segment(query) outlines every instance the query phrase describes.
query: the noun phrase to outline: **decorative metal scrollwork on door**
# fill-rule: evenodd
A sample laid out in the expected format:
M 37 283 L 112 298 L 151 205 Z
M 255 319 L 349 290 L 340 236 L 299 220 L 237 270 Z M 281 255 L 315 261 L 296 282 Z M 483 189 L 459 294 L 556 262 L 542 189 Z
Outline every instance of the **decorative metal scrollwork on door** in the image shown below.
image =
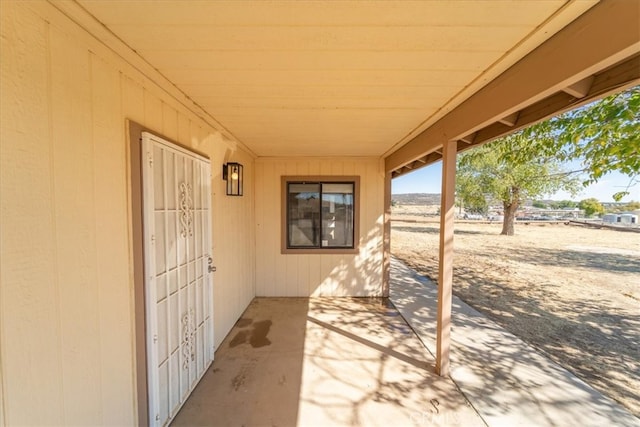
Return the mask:
M 181 236 L 185 238 L 193 235 L 193 212 L 192 189 L 190 184 L 184 182 L 179 185 L 180 195 L 180 206 L 179 204 L 180 212 Z
M 182 318 L 183 331 L 182 343 L 183 365 L 183 370 L 188 370 L 190 362 L 195 361 L 195 326 L 194 313 L 193 309 L 190 309 Z

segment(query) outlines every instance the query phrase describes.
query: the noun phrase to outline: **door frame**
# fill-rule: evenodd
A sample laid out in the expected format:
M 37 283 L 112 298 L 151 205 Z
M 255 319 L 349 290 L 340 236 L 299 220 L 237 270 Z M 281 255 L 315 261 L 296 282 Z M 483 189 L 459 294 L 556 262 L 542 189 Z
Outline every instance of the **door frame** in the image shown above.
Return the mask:
M 142 133 L 148 132 L 177 146 L 211 160 L 207 154 L 181 144 L 157 131 L 146 127 L 130 119 L 126 119 L 125 124 L 127 145 L 126 156 L 127 154 L 128 172 L 130 213 L 130 258 L 132 262 L 133 293 L 134 331 L 134 338 L 133 342 L 135 359 L 133 360 L 134 370 L 134 386 L 135 392 L 134 401 L 137 418 L 137 425 L 144 426 L 149 425 L 148 408 L 149 403 L 148 388 L 146 337 L 146 323 L 145 272 L 143 204 Z M 211 220 L 210 234 L 214 228 Z M 213 202 L 212 193 L 209 198 Z

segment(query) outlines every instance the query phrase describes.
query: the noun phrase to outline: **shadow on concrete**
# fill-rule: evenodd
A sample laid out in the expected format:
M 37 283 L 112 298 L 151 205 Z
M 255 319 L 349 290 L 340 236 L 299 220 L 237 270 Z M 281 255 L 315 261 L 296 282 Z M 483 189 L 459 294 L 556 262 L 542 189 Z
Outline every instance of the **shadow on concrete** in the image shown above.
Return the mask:
M 387 298 L 255 298 L 216 353 L 214 363 L 174 421 L 173 425 L 312 425 L 333 426 L 444 425 L 484 425 L 451 380 L 434 375 L 433 359 L 425 349 L 422 343 Z M 259 339 L 251 341 L 255 333 Z
M 638 426 L 640 421 L 623 408 L 588 385 L 571 373 L 542 355 L 535 349 L 470 307 L 458 298 L 454 296 L 452 320 L 452 376 L 488 425 L 580 425 L 584 426 L 611 425 Z M 391 299 L 432 352 L 435 348 L 435 332 L 437 301 L 437 287 L 434 282 L 420 276 L 395 259 L 392 265 Z M 514 297 L 513 301 L 522 307 L 511 307 L 510 311 L 521 310 L 528 316 L 527 321 L 535 322 L 542 318 L 534 297 L 524 301 Z M 625 358 L 638 357 L 634 349 L 631 353 L 611 353 L 610 363 L 618 363 Z M 606 332 L 612 335 L 625 334 L 625 319 L 619 318 L 619 326 Z M 597 329 L 598 325 L 580 325 L 580 317 L 573 323 L 577 334 L 581 328 Z M 600 308 L 586 305 L 575 310 L 595 310 Z M 546 312 L 544 317 L 554 323 L 553 316 Z M 548 345 L 553 346 L 553 338 Z

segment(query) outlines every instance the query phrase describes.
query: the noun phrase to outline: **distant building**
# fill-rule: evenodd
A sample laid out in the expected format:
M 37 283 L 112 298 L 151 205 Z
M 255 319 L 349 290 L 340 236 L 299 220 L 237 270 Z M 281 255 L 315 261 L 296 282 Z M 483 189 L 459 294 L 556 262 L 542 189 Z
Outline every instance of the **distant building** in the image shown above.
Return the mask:
M 636 215 L 629 213 L 624 213 L 619 215 L 618 223 L 620 223 L 625 225 L 634 224 L 638 224 L 638 215 Z
M 627 226 L 632 225 L 637 225 L 639 224 L 638 220 L 639 216 L 634 213 L 630 213 L 626 213 L 616 214 L 611 213 L 609 214 L 605 214 L 602 218 L 603 223 L 623 225 Z

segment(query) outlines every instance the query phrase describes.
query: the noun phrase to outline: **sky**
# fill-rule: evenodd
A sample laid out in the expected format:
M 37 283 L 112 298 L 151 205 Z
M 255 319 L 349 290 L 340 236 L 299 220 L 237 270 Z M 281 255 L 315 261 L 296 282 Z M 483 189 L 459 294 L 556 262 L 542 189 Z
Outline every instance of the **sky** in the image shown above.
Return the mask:
M 441 193 L 441 174 L 442 164 L 441 161 L 436 163 L 399 177 L 392 180 L 392 194 L 419 193 Z M 614 202 L 612 195 L 617 192 L 624 191 L 629 183 L 630 178 L 617 172 L 612 172 L 602 177 L 598 182 L 583 189 L 577 196 L 573 197 L 569 194 L 564 192 L 560 192 L 542 197 L 540 199 L 563 200 L 570 200 L 579 201 L 588 198 L 595 198 L 602 202 Z M 640 201 L 640 184 L 637 184 L 628 190 L 630 194 L 622 199 L 621 202 Z

